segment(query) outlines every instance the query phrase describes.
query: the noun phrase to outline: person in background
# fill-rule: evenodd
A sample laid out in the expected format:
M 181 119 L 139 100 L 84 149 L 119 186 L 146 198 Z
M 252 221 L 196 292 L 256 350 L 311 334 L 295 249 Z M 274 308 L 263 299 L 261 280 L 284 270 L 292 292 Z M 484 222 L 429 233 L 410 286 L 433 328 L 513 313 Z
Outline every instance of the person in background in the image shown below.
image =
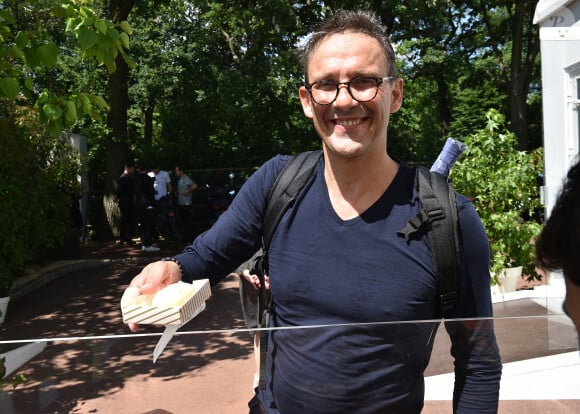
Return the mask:
M 179 233 L 184 241 L 192 242 L 193 238 L 192 203 L 192 193 L 199 187 L 185 172 L 182 165 L 178 164 L 175 168 L 175 173 L 177 177 L 177 217 L 179 228 Z
M 260 370 L 260 342 L 261 336 L 260 331 L 253 331 L 259 327 L 259 321 L 262 311 L 259 299 L 261 284 L 259 276 L 253 272 L 255 265 L 256 258 L 263 254 L 263 250 L 259 249 L 249 260 L 240 265 L 236 272 L 240 280 L 239 285 L 240 302 L 242 308 L 242 312 L 247 329 L 250 329 L 252 333 L 255 364 L 255 369 L 253 377 L 252 388 L 254 390 L 258 387 Z M 269 290 L 269 279 L 266 275 L 264 278 L 265 285 L 265 289 Z
M 138 217 L 140 229 L 140 236 L 142 244 L 142 250 L 146 252 L 155 252 L 161 250 L 153 244 L 153 236 L 155 228 L 156 214 L 154 178 L 149 175 L 145 166 L 142 163 L 139 167 L 137 178 L 136 208 L 138 213 Z
M 424 371 L 428 363 L 441 312 L 437 282 L 425 227 L 408 242 L 396 232 L 420 212 L 414 169 L 389 155 L 387 134 L 390 116 L 401 108 L 403 97 L 403 80 L 397 76 L 395 53 L 384 28 L 371 12 L 341 10 L 330 15 L 306 40 L 303 50 L 304 84 L 298 91 L 304 115 L 311 120 L 321 140 L 323 155 L 311 176 L 277 226 L 268 249 L 268 274 L 272 305 L 267 338 L 259 344 L 266 349 L 266 378 L 249 404 L 251 414 L 421 413 L 424 403 Z M 492 324 L 489 245 L 483 225 L 470 201 L 457 193 L 461 266 L 455 307 L 444 325 L 450 337 L 455 370 L 453 409 L 455 413 L 497 413 L 502 366 Z M 130 284 L 145 295 L 171 283 L 209 277 L 214 284 L 250 257 L 259 249 L 268 195 L 274 181 L 291 156 L 279 155 L 266 162 L 249 178 L 219 220 L 179 254 L 145 266 Z
M 169 206 L 170 196 L 172 192 L 172 186 L 170 174 L 166 171 L 161 169 L 160 165 L 156 165 L 148 175 L 154 178 L 155 201 L 156 213 L 156 226 L 154 232 L 154 239 L 157 240 L 160 234 L 166 237 L 171 237 L 169 230 Z
M 133 245 L 134 243 L 132 239 L 135 234 L 136 218 L 135 206 L 136 186 L 135 168 L 133 164 L 129 162 L 125 164 L 123 173 L 117 180 L 117 200 L 121 214 L 120 229 L 120 243 L 123 245 Z
M 538 267 L 548 271 L 555 271 L 562 270 L 564 275 L 566 287 L 566 294 L 563 306 L 565 312 L 572 320 L 578 333 L 580 334 L 580 160 L 569 169 L 561 191 L 544 227 L 541 232 L 536 243 L 536 248 Z

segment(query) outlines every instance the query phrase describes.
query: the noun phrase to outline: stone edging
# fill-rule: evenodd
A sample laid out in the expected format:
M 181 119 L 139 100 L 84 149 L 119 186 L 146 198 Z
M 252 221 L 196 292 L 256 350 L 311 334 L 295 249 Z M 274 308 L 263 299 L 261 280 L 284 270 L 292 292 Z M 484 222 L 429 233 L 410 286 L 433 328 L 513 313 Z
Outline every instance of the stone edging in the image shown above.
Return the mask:
M 162 256 L 157 257 L 147 256 L 149 257 L 138 258 L 134 257 L 114 259 L 82 259 L 71 261 L 64 261 L 50 269 L 44 269 L 26 278 L 19 283 L 17 281 L 11 290 L 10 297 L 16 299 L 24 296 L 44 285 L 60 277 L 76 271 L 90 269 L 105 265 L 115 264 L 117 263 L 131 265 L 142 263 L 144 265 L 150 262 L 157 260 Z

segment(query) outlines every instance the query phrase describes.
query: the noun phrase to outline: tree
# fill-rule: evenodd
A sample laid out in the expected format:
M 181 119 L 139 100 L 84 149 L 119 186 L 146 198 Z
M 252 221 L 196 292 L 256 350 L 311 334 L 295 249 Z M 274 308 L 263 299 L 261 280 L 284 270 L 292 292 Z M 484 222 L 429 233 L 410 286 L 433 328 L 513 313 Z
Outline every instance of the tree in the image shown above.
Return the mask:
M 478 13 L 486 30 L 486 44 L 495 58 L 502 85 L 509 97 L 509 109 L 511 128 L 518 138 L 518 145 L 521 150 L 529 150 L 528 117 L 528 102 L 532 81 L 538 76 L 540 43 L 538 26 L 533 24 L 533 19 L 535 3 L 526 0 L 508 1 L 503 0 L 493 1 L 473 1 L 474 12 Z
M 44 125 L 53 136 L 59 135 L 64 127 L 70 126 L 87 115 L 97 120 L 101 119 L 98 108 L 108 108 L 107 102 L 99 95 L 95 95 L 76 90 L 59 90 L 42 83 L 43 76 L 38 77 L 46 68 L 51 69 L 52 80 L 57 78 L 62 69 L 62 54 L 57 43 L 67 42 L 62 34 L 70 34 L 75 43 L 66 43 L 66 53 L 79 53 L 82 58 L 96 59 L 100 65 L 106 65 L 112 72 L 115 68 L 114 58 L 119 55 L 125 56 L 124 45 L 128 40 L 127 34 L 116 29 L 110 21 L 97 17 L 93 9 L 74 0 L 64 0 L 56 4 L 41 0 L 36 2 L 22 1 L 0 1 L 0 29 L 2 33 L 0 48 L 0 66 L 2 70 L 2 77 L 0 81 L 0 97 L 6 98 L 11 102 L 18 98 L 18 102 L 35 106 L 38 110 L 39 122 Z M 41 24 L 59 18 L 66 26 L 51 32 L 46 27 L 52 29 L 57 23 L 53 22 L 45 26 Z M 4 106 L 4 112 L 10 106 Z

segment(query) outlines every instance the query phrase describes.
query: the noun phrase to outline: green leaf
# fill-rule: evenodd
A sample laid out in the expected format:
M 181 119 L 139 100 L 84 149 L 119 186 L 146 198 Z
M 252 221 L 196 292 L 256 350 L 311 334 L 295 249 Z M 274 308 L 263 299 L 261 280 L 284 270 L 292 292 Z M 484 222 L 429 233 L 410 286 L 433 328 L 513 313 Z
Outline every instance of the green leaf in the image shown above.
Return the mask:
M 129 37 L 126 32 L 121 32 L 120 35 L 120 41 L 123 46 L 125 49 L 129 49 L 130 48 Z
M 66 107 L 65 118 L 67 122 L 72 123 L 77 119 L 77 115 L 76 106 L 74 102 L 72 101 L 67 101 L 66 103 Z
M 108 28 L 107 24 L 104 20 L 100 19 L 98 19 L 97 21 L 96 19 L 94 26 L 101 34 L 106 35 Z
M 50 67 L 56 66 L 59 51 L 57 46 L 53 43 L 48 44 L 42 45 L 38 47 L 37 52 L 40 62 Z
M 13 78 L 4 78 L 0 80 L 0 90 L 2 94 L 10 99 L 14 99 L 18 94 L 20 90 L 20 86 L 18 80 Z
M 49 120 L 53 121 L 62 118 L 62 109 L 58 106 L 51 103 L 47 103 L 42 107 L 42 111 L 45 113 Z
M 49 132 L 51 135 L 55 137 L 59 135 L 62 131 L 62 123 L 58 121 L 61 121 L 59 120 L 49 120 L 48 127 Z
M 33 69 L 40 65 L 40 62 L 36 49 L 27 47 L 23 50 L 25 58 L 25 62 L 29 67 Z
M 118 41 L 119 39 L 120 34 L 119 33 L 115 28 L 111 27 L 107 30 L 107 36 L 113 41 Z
M 119 27 L 120 27 L 122 31 L 129 35 L 133 34 L 132 33 L 132 29 L 129 23 L 125 20 L 124 20 L 119 23 Z
M 74 31 L 76 26 L 77 26 L 78 20 L 77 18 L 69 18 L 68 20 L 67 18 L 65 30 L 67 32 L 72 32 Z
M 91 113 L 92 109 L 92 104 L 88 96 L 87 95 L 83 95 L 79 97 L 82 103 L 82 109 L 84 113 Z
M 109 105 L 108 104 L 103 97 L 99 96 L 92 96 L 92 102 L 93 102 L 98 106 L 104 109 L 109 109 Z
M 0 17 L 4 20 L 9 24 L 12 25 L 16 23 L 16 21 L 9 10 L 3 9 L 4 10 L 0 10 Z
M 82 50 L 87 50 L 94 46 L 98 41 L 98 36 L 94 32 L 90 30 L 85 28 L 81 28 L 78 32 L 78 38 L 79 44 Z
M 116 65 L 114 61 L 114 60 L 109 58 L 104 61 L 104 63 L 107 68 L 109 74 L 110 74 L 114 73 L 116 69 Z
M 18 48 L 22 49 L 26 47 L 28 45 L 29 39 L 28 35 L 24 32 L 20 31 L 15 37 L 15 42 L 18 47 Z
M 8 49 L 8 56 L 15 58 L 18 58 L 24 60 L 25 58 L 25 56 L 21 49 L 15 45 L 10 45 Z
M 124 59 L 127 64 L 129 68 L 134 69 L 136 66 L 136 62 L 131 59 L 130 57 L 125 54 L 123 54 Z
M 81 16 L 85 18 L 88 18 L 94 15 L 94 12 L 90 8 L 82 6 L 79 10 Z

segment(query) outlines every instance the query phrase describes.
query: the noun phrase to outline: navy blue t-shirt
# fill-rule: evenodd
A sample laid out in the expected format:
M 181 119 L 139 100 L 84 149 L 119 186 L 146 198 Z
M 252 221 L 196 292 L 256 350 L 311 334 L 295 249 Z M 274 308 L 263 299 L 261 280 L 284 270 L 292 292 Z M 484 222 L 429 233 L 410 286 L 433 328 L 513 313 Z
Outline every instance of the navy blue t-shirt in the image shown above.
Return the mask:
M 272 331 L 269 337 L 267 367 L 267 388 L 258 395 L 268 413 L 385 413 L 390 412 L 413 413 L 422 411 L 424 390 L 423 371 L 429 359 L 432 339 L 438 324 L 432 320 L 440 317 L 436 282 L 426 233 L 408 243 L 396 233 L 419 211 L 419 202 L 414 190 L 414 170 L 403 164 L 386 192 L 364 213 L 351 220 L 341 220 L 332 208 L 323 174 L 324 160 L 320 160 L 316 174 L 301 192 L 293 207 L 284 215 L 272 239 L 269 251 L 270 286 L 273 300 Z M 248 180 L 228 210 L 211 229 L 196 239 L 178 258 L 182 262 L 187 280 L 226 274 L 253 253 L 260 238 L 266 197 L 275 177 L 290 157 L 278 156 L 269 161 Z M 455 405 L 459 412 L 496 412 L 501 366 L 491 321 L 447 322 L 456 368 Z M 465 197 L 457 196 L 463 263 L 458 302 L 453 316 L 459 318 L 490 317 L 492 313 L 489 283 L 489 249 L 484 229 L 471 203 Z

